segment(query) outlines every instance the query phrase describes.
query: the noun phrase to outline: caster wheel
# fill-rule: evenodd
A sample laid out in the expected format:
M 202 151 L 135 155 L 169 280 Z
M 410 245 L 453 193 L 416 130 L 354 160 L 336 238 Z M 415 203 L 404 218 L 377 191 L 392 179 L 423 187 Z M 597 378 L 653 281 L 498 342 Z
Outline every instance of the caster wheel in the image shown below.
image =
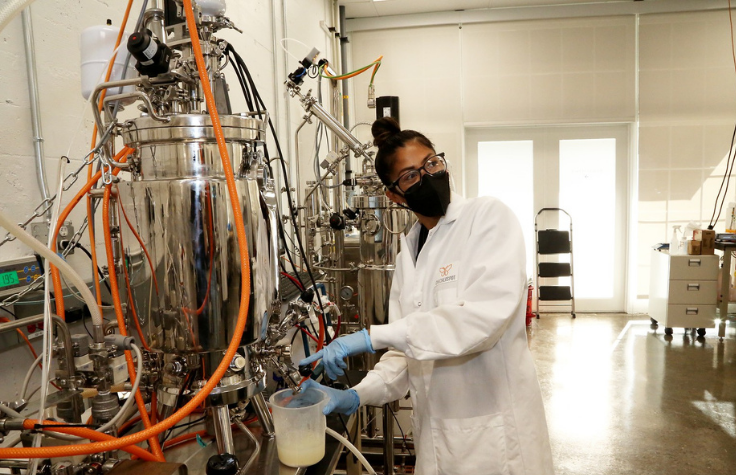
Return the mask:
M 540 315 L 538 314 L 536 314 L 536 319 L 540 319 Z
M 658 326 L 658 321 L 652 318 L 650 318 L 650 321 L 652 325 L 657 326 Z
M 576 314 L 574 313 L 571 314 L 571 315 L 573 319 L 576 318 Z
M 697 334 L 702 337 L 704 337 L 706 334 L 706 329 L 704 328 L 698 328 L 697 330 Z
M 668 335 L 672 335 L 673 333 L 673 329 L 669 327 L 665 328 L 665 334 Z

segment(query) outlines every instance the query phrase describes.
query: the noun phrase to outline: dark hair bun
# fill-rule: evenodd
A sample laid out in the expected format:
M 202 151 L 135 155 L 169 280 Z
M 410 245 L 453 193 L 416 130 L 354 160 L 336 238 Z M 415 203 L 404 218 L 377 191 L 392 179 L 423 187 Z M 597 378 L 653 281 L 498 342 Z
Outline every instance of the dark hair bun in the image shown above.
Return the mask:
M 380 148 L 391 137 L 401 132 L 401 129 L 397 121 L 393 118 L 389 116 L 378 119 L 372 125 L 371 131 L 374 138 L 374 145 Z

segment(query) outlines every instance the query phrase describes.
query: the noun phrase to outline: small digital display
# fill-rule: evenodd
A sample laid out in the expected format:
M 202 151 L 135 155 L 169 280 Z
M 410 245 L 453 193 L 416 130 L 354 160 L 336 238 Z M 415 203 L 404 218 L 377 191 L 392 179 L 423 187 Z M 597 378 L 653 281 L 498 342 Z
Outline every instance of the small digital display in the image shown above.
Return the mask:
M 19 282 L 18 276 L 17 272 L 13 271 L 12 272 L 8 272 L 0 274 L 0 288 L 6 287 L 18 284 Z

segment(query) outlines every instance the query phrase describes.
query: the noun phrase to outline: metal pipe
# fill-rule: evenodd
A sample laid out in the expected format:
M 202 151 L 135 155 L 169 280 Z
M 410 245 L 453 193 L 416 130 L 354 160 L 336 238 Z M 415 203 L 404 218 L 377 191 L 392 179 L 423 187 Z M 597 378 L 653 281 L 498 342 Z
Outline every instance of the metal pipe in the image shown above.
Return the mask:
M 302 201 L 301 170 L 300 161 L 301 163 L 299 148 L 299 134 L 301 130 L 310 120 L 311 114 L 307 114 L 295 132 L 295 151 L 296 183 L 297 183 L 296 190 L 296 200 L 297 206 L 302 206 Z M 299 228 L 304 228 L 305 232 L 304 235 L 306 235 L 306 226 L 302 225 L 299 213 L 297 216 L 298 221 L 297 222 Z M 301 232 L 301 229 L 297 229 L 296 232 Z M 305 256 L 301 256 L 301 259 L 305 259 Z M 302 262 L 303 266 L 306 263 Z
M 102 120 L 102 117 L 99 110 L 99 97 L 102 91 L 111 88 L 120 88 L 131 85 L 138 87 L 148 84 L 148 78 L 144 76 L 134 78 L 101 83 L 96 86 L 93 92 L 92 104 L 93 114 L 98 130 L 99 137 L 102 138 L 106 129 Z
M 279 3 L 281 4 L 282 38 L 288 38 L 287 5 L 287 0 L 283 0 Z M 291 121 L 292 115 L 292 108 L 287 102 L 285 107 L 286 115 L 286 136 L 291 137 L 292 125 Z M 284 50 L 283 53 L 283 77 L 287 79 L 289 71 L 289 54 Z M 291 144 L 287 141 L 285 145 L 286 150 L 281 150 L 287 157 L 291 157 Z M 288 186 L 287 183 L 297 188 L 301 186 L 301 183 L 289 183 L 285 176 L 284 179 L 284 187 Z M 297 229 L 291 229 L 292 240 L 296 240 L 296 233 L 301 231 Z M 295 173 L 293 161 L 288 162 L 291 174 Z M 286 157 L 280 157 L 283 159 Z
M 278 42 L 275 0 L 270 0 L 271 15 L 272 47 L 272 71 L 274 84 L 283 84 L 279 77 L 279 52 L 281 49 Z M 281 189 L 285 186 L 280 173 L 274 173 L 276 200 L 276 208 L 277 218 L 280 222 L 282 218 L 281 207 L 283 203 Z M 273 102 L 277 111 L 281 110 L 280 94 L 274 89 Z M 281 137 L 283 129 L 280 118 L 276 119 L 275 127 Z M 288 100 L 283 104 L 287 110 L 290 106 Z M 278 157 L 286 161 L 288 157 Z M 280 249 L 277 245 L 276 250 L 278 254 Z M 288 167 L 291 167 L 287 160 Z
M 237 475 L 244 475 L 248 473 L 248 470 L 252 465 L 260 454 L 261 446 L 257 439 L 241 420 L 235 420 L 235 423 L 240 430 L 248 436 L 250 440 L 254 443 L 254 449 L 250 457 L 246 463 L 237 473 Z
M 52 315 L 52 320 L 56 327 L 60 336 L 64 343 L 64 355 L 66 367 L 66 372 L 68 380 L 72 379 L 74 375 L 74 359 L 72 345 L 71 335 L 66 322 L 56 315 Z
M 143 17 L 143 25 L 150 30 L 159 40 L 162 44 L 166 44 L 167 40 L 164 23 L 164 12 L 160 0 L 150 0 L 150 5 Z
M 321 121 L 336 135 L 344 142 L 348 145 L 351 150 L 358 155 L 365 155 L 365 151 L 363 150 L 363 146 L 359 140 L 351 134 L 347 128 L 346 128 L 324 109 L 324 107 L 312 98 L 312 100 L 308 100 L 308 103 L 305 103 L 305 109 L 306 109 L 313 114 Z
M 23 10 L 21 15 L 24 38 L 25 55 L 28 80 L 31 117 L 36 168 L 37 180 L 39 189 L 44 200 L 48 200 L 50 196 L 46 176 L 43 141 L 40 106 L 36 65 L 35 48 L 31 10 L 30 5 Z M 47 219 L 50 219 L 52 210 L 49 208 L 46 213 Z
M 347 74 L 348 70 L 347 65 L 347 45 L 349 42 L 346 32 L 346 9 L 345 5 L 339 5 L 339 22 L 340 44 L 340 53 L 342 74 Z M 350 129 L 349 102 L 349 96 L 348 79 L 342 80 L 342 91 L 343 105 L 342 110 L 343 120 L 343 124 L 346 129 Z M 351 159 L 348 155 L 345 162 L 345 178 L 348 179 L 352 178 L 352 166 Z
M 269 410 L 266 402 L 263 393 L 258 393 L 251 398 L 251 402 L 261 425 L 264 437 L 272 438 L 275 434 L 275 431 L 272 416 Z
M 34 316 L 18 319 L 5 323 L 0 324 L 0 333 L 2 333 L 24 327 L 33 324 L 37 323 L 42 322 L 44 318 L 44 314 L 40 314 Z
M 163 122 L 170 122 L 171 118 L 169 117 L 160 115 L 156 113 L 149 97 L 144 93 L 140 91 L 135 91 L 133 92 L 125 93 L 108 96 L 104 99 L 103 104 L 106 105 L 110 102 L 112 102 L 130 98 L 139 98 L 144 102 L 147 108 L 149 116 L 155 120 Z M 108 119 L 112 120 L 112 116 L 107 108 L 103 107 L 106 111 Z
M 217 406 L 212 408 L 212 412 L 217 445 L 219 454 L 225 454 L 225 453 L 234 455 L 234 447 L 233 436 L 231 427 L 229 410 L 227 406 Z

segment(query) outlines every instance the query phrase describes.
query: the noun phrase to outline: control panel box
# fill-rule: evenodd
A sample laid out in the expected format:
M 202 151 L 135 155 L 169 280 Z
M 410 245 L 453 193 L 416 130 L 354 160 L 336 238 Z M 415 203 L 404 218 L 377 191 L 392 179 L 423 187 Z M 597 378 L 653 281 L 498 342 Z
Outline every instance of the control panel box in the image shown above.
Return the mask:
M 2 297 L 16 293 L 22 290 L 43 273 L 34 255 L 16 259 L 0 262 L 0 297 Z

